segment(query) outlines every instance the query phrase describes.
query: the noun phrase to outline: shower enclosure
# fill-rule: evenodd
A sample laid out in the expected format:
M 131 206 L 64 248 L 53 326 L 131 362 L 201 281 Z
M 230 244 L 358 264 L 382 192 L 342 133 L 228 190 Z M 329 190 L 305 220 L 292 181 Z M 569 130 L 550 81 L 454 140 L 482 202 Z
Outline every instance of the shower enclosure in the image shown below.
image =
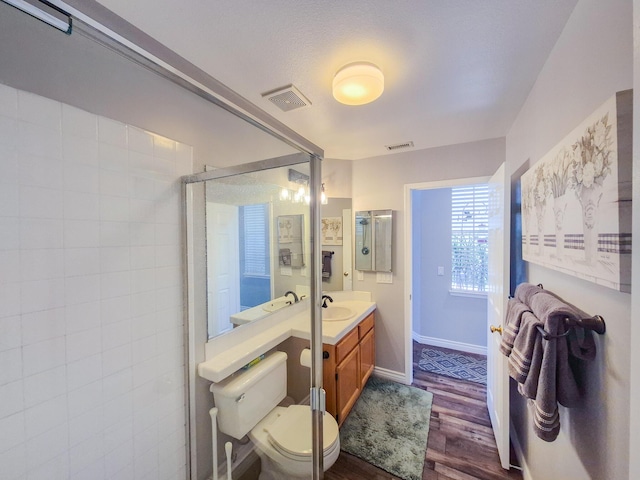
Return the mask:
M 33 50 L 2 48 L 3 65 L 12 66 L 2 70 L 2 82 L 89 111 L 114 114 L 108 116 L 178 140 L 193 147 L 193 171 L 203 171 L 205 165 L 231 168 L 213 170 L 183 178 L 184 214 L 183 237 L 184 257 L 180 263 L 166 244 L 177 234 L 168 221 L 154 231 L 153 222 L 144 222 L 135 233 L 145 238 L 145 260 L 162 268 L 164 262 L 184 265 L 184 337 L 180 339 L 179 328 L 162 337 L 176 352 L 184 344 L 184 363 L 163 351 L 157 357 L 164 370 L 172 372 L 171 378 L 155 379 L 155 362 L 145 362 L 154 394 L 163 391 L 171 381 L 185 384 L 185 399 L 175 401 L 175 411 L 186 405 L 186 460 L 176 459 L 179 468 L 186 464 L 187 478 L 201 480 L 211 474 L 211 432 L 208 414 L 212 401 L 207 382 L 196 376 L 196 364 L 205 360 L 205 349 L 209 337 L 223 337 L 229 329 L 242 329 L 229 318 L 265 297 L 278 298 L 286 280 L 301 277 L 304 269 L 310 304 L 312 366 L 310 380 L 315 433 L 322 411 L 321 393 L 320 244 L 309 239 L 319 239 L 320 178 L 322 150 L 191 63 L 97 2 L 56 2 L 74 21 L 70 37 L 38 23 L 7 5 L 0 4 L 3 35 L 23 45 L 40 45 Z M 171 203 L 173 192 L 162 198 L 162 192 L 178 186 L 171 182 L 185 170 L 176 171 L 167 156 L 159 135 L 157 143 L 140 145 L 129 158 L 125 152 L 120 168 L 131 169 L 141 200 L 135 203 L 143 215 L 176 218 L 180 213 Z M 269 173 L 288 168 L 306 171 L 309 202 L 303 214 L 288 207 L 264 188 L 254 203 L 223 202 L 220 189 L 238 179 L 264 175 L 260 182 L 281 186 L 281 179 L 268 178 Z M 205 189 L 213 205 L 208 219 L 224 216 L 233 206 L 237 213 L 227 217 L 238 224 L 225 224 L 229 232 L 236 231 L 238 261 L 223 253 L 215 237 L 208 244 L 205 235 Z M 237 264 L 241 285 L 225 297 L 224 272 L 211 279 L 206 269 Z M 151 418 L 162 423 L 167 418 L 153 418 L 162 395 L 156 395 L 136 421 L 142 425 Z M 264 244 L 262 258 L 246 246 L 257 246 L 259 234 L 249 232 L 262 215 Z M 314 436 L 314 478 L 322 478 L 321 438 Z M 278 240 L 277 217 L 290 217 L 292 228 Z M 239 247 L 241 219 L 247 229 L 242 258 Z M 81 143 L 86 159 L 98 162 L 95 150 Z M 285 265 L 285 259 L 303 256 L 305 265 Z M 144 285 L 167 283 L 167 276 L 149 279 Z M 129 229 L 116 239 L 129 245 Z M 182 446 L 182 438 L 171 438 L 166 444 Z M 97 196 L 98 186 L 91 185 L 91 196 Z M 210 222 L 209 232 L 216 232 L 215 222 Z M 295 236 L 293 226 L 300 225 L 299 233 Z M 157 449 L 157 439 L 150 444 Z M 294 272 L 287 277 L 288 267 Z
M 324 392 L 322 388 L 322 342 L 320 305 L 321 291 L 321 245 L 317 242 L 320 220 L 320 159 L 316 156 L 299 152 L 223 169 L 215 169 L 183 178 L 185 205 L 185 227 L 187 251 L 188 320 L 189 423 L 190 427 L 192 472 L 200 472 L 194 478 L 199 478 L 211 463 L 211 424 L 206 421 L 212 402 L 208 384 L 196 375 L 197 364 L 215 353 L 211 340 L 251 323 L 264 321 L 275 312 L 303 298 L 310 299 L 311 364 L 309 401 L 313 419 L 313 469 L 311 478 L 323 478 L 322 433 L 322 418 L 324 407 Z M 218 433 L 217 457 L 224 458 L 223 444 L 228 438 Z M 204 340 L 205 358 L 199 355 Z M 297 358 L 289 358 L 288 362 L 297 362 Z M 247 448 L 234 443 L 242 451 Z

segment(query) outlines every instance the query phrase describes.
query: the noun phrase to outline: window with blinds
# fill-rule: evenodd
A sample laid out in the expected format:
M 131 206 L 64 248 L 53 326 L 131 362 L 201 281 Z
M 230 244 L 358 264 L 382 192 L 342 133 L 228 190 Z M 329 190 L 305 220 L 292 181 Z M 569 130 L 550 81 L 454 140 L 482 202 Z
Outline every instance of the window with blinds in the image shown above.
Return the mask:
M 241 261 L 243 268 L 243 274 L 251 276 L 270 276 L 269 252 L 268 207 L 266 204 L 257 204 L 255 205 L 248 205 L 240 207 L 240 225 L 241 233 L 240 237 L 242 256 Z
M 478 293 L 486 292 L 488 279 L 488 247 L 487 243 L 488 235 L 488 186 L 483 184 L 451 188 L 451 231 L 452 253 L 452 271 L 451 290 L 459 292 Z

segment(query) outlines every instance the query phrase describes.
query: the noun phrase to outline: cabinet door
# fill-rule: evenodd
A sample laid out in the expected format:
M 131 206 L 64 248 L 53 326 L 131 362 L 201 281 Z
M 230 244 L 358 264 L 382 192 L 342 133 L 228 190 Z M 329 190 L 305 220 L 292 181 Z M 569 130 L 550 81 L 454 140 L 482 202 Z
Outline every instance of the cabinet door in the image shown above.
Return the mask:
M 356 347 L 350 353 L 346 355 L 341 363 L 336 368 L 336 386 L 337 408 L 337 422 L 341 425 L 359 396 L 361 383 L 360 378 L 360 349 Z
M 360 352 L 360 388 L 363 389 L 367 381 L 374 369 L 375 363 L 375 344 L 374 329 L 372 328 L 362 339 L 359 346 Z

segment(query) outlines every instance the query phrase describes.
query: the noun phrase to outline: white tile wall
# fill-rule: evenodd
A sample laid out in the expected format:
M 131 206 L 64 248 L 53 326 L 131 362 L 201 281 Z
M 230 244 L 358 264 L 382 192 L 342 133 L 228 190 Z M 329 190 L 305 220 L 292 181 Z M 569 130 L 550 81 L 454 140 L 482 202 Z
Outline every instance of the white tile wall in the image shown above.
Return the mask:
M 0 85 L 0 479 L 183 479 L 186 467 L 184 431 L 181 254 L 179 176 L 192 173 L 192 148 L 36 95 Z

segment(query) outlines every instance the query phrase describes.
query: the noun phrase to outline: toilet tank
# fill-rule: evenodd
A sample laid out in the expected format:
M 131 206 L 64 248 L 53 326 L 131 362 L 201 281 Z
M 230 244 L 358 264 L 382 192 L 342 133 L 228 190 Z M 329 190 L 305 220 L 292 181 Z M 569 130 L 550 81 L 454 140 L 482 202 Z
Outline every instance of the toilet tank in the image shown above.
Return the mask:
M 247 370 L 229 377 L 221 382 L 212 384 L 210 389 L 214 397 L 215 405 L 218 409 L 218 424 L 221 431 L 238 439 L 243 437 L 276 406 L 287 396 L 286 352 L 275 352 Z

